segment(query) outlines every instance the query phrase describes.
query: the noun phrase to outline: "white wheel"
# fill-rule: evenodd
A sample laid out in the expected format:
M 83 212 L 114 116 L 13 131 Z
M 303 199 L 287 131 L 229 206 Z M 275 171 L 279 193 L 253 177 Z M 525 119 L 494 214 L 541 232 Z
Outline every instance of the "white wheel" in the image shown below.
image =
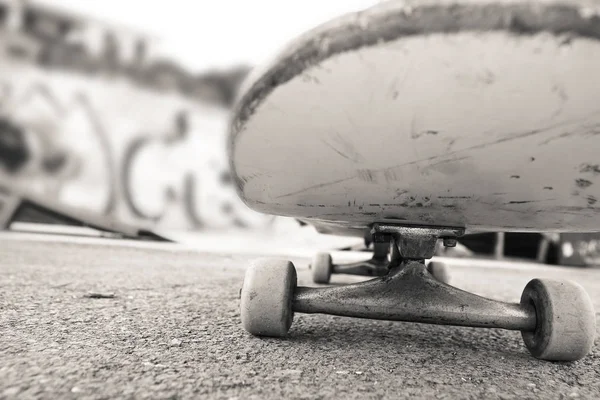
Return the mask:
M 292 324 L 293 316 L 292 302 L 297 283 L 297 277 L 295 267 L 290 261 L 274 259 L 262 259 L 256 261 L 247 269 L 241 293 L 241 318 L 243 326 L 249 333 L 258 336 L 284 337 Z
M 450 280 L 450 272 L 448 267 L 444 263 L 436 262 L 430 262 L 427 266 L 428 272 L 437 280 L 443 283 L 449 284 Z
M 311 267 L 313 282 L 319 284 L 325 284 L 329 283 L 332 271 L 332 259 L 329 253 L 317 253 L 312 262 Z
M 533 356 L 540 359 L 552 361 L 574 361 L 582 358 L 589 353 L 593 345 L 596 330 L 595 323 L 595 313 L 592 302 L 589 296 L 581 286 L 575 282 L 534 279 L 528 283 L 523 292 L 521 299 L 521 304 L 535 307 L 537 322 L 535 332 L 521 332 L 526 346 Z

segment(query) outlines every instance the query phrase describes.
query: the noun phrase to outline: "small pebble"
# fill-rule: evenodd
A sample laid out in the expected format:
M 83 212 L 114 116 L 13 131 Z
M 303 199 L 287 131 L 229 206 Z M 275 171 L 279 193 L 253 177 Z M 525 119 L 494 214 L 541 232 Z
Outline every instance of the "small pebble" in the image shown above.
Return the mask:
M 302 370 L 292 369 L 286 369 L 281 371 L 281 374 L 288 375 L 298 375 L 302 374 L 303 371 Z
M 3 396 L 9 397 L 17 395 L 20 391 L 20 388 L 15 386 L 16 387 L 10 387 L 6 389 L 2 392 Z
M 115 294 L 113 293 L 88 293 L 84 295 L 85 298 L 96 299 L 111 299 L 115 298 Z
M 182 341 L 176 338 L 175 338 L 171 340 L 170 345 L 171 346 L 181 346 L 182 342 Z

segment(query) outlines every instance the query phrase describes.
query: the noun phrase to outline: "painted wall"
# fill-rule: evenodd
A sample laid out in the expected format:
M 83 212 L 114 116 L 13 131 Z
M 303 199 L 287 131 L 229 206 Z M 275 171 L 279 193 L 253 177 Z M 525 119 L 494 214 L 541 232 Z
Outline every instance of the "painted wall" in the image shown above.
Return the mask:
M 0 60 L 0 122 L 23 133 L 31 153 L 26 165 L 13 172 L 0 165 L 0 179 L 15 182 L 37 193 L 44 194 L 47 199 L 109 215 L 128 222 L 150 222 L 157 227 L 173 229 L 219 229 L 239 227 L 264 229 L 273 223 L 273 219 L 249 210 L 238 198 L 231 184 L 226 156 L 226 130 L 228 111 L 221 107 L 189 100 L 173 92 L 161 92 L 140 87 L 129 79 L 100 75 L 91 76 L 65 71 L 43 69 L 30 63 L 19 62 L 8 59 Z

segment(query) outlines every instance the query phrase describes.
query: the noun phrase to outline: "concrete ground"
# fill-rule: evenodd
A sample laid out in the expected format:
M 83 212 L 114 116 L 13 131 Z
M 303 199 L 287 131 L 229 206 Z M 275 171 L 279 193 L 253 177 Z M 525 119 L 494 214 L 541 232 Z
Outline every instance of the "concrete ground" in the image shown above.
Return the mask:
M 106 239 L 37 238 L 3 233 L 0 238 L 0 398 L 169 398 L 277 399 L 286 398 L 474 398 L 506 399 L 547 398 L 600 398 L 600 347 L 584 359 L 573 363 L 554 363 L 535 360 L 525 349 L 519 332 L 354 319 L 321 315 L 297 314 L 288 339 L 263 339 L 250 336 L 240 327 L 238 297 L 246 265 L 255 255 L 245 255 L 243 249 L 235 248 L 235 254 L 200 252 L 166 244 L 118 242 Z M 517 301 L 525 284 L 533 277 L 567 278 L 579 281 L 592 296 L 596 309 L 600 311 L 600 270 L 551 267 L 537 265 L 457 260 L 453 264 L 453 285 L 500 300 Z M 296 254 L 293 258 L 299 272 L 300 284 L 309 285 L 308 258 Z M 336 275 L 334 282 L 357 281 Z

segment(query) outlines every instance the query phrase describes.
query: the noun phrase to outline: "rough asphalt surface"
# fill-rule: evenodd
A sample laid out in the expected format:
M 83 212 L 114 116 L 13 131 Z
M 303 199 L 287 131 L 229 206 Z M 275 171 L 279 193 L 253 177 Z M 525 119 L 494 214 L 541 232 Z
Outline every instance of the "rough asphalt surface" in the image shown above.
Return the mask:
M 154 250 L 107 244 L 85 244 L 1 239 L 0 250 L 0 398 L 170 398 L 273 398 L 426 398 L 453 399 L 600 398 L 600 351 L 598 344 L 587 358 L 573 363 L 552 363 L 533 359 L 522 344 L 520 332 L 353 319 L 320 315 L 296 315 L 288 339 L 263 339 L 250 336 L 239 325 L 238 295 L 249 256 L 213 255 L 163 248 Z M 600 270 L 535 266 L 495 268 L 460 265 L 453 267 L 453 285 L 500 300 L 517 301 L 525 284 L 533 277 L 568 278 L 579 281 L 592 296 L 596 309 L 600 311 Z M 296 260 L 301 285 L 311 284 L 306 258 Z M 336 275 L 334 282 L 346 281 Z

